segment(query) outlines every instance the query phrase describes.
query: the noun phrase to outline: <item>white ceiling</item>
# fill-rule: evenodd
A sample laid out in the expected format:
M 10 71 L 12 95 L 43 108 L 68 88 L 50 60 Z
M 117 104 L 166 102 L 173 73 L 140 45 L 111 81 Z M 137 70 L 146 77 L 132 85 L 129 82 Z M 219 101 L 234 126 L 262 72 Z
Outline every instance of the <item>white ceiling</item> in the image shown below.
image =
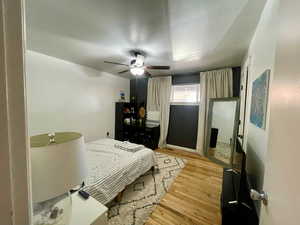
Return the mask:
M 247 50 L 266 0 L 42 0 L 26 0 L 27 44 L 29 49 L 104 71 L 115 74 L 127 68 L 103 63 L 104 60 L 128 63 L 130 59 L 129 51 L 133 49 L 140 49 L 146 53 L 146 64 L 157 65 L 171 65 L 171 71 L 150 71 L 155 75 L 199 71 L 230 66 L 239 66 Z M 122 76 L 130 76 L 130 74 L 123 74 Z

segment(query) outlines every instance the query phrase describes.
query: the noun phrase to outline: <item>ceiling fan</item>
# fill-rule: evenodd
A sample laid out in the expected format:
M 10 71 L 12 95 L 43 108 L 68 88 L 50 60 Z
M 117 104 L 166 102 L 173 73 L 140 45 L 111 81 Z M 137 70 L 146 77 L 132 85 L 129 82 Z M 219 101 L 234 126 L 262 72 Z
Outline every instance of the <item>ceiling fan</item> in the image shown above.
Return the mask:
M 169 70 L 170 68 L 170 66 L 157 66 L 145 65 L 144 60 L 145 62 L 145 56 L 139 52 L 133 52 L 134 57 L 130 62 L 130 64 L 126 64 L 115 62 L 108 61 L 104 61 L 104 63 L 114 64 L 116 65 L 120 65 L 128 67 L 128 69 L 118 72 L 120 74 L 125 73 L 130 71 L 134 76 L 140 76 L 144 75 L 150 77 L 152 76 L 148 70 Z

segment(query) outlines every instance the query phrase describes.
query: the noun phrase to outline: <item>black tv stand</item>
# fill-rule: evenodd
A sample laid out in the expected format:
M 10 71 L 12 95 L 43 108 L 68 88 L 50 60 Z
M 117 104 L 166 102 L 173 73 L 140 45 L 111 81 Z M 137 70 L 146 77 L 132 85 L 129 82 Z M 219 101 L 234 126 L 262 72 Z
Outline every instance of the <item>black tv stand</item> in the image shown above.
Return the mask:
M 226 169 L 225 168 L 226 172 L 231 172 L 238 175 L 239 174 L 241 174 L 239 172 L 233 169 Z
M 242 174 L 234 170 L 224 169 L 223 174 L 223 182 L 221 199 L 222 219 L 222 225 L 258 225 L 258 218 L 254 206 L 253 202 L 250 198 L 249 193 L 248 185 L 243 185 L 243 188 L 239 192 L 239 199 L 237 199 L 237 196 L 234 183 L 235 181 L 240 179 L 236 179 L 237 176 L 241 176 Z M 247 177 L 242 177 L 243 182 L 247 182 Z

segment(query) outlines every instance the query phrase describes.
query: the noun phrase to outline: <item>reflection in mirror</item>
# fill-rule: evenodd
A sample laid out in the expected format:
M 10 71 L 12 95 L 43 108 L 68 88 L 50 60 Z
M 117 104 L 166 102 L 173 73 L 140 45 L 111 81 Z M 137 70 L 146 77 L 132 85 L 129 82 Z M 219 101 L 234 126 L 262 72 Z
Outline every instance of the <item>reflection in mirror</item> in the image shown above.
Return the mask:
M 232 158 L 232 154 L 234 149 L 236 137 L 237 128 L 238 124 L 238 114 L 237 116 L 238 108 L 238 99 L 232 98 L 224 98 L 220 99 L 210 99 L 209 109 L 207 129 L 207 141 L 206 146 L 207 156 L 212 160 L 220 164 L 227 166 L 231 166 Z

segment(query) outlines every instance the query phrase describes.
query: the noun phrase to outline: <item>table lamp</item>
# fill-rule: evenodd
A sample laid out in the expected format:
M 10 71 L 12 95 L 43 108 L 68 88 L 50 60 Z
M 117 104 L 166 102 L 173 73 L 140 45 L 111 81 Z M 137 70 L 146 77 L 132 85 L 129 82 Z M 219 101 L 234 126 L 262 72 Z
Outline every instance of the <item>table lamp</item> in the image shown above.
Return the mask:
M 67 225 L 70 219 L 72 206 L 71 196 L 69 191 L 79 185 L 82 184 L 87 175 L 86 151 L 85 148 L 84 138 L 80 133 L 70 132 L 60 132 L 56 133 L 44 134 L 30 137 L 31 153 L 32 194 L 34 207 L 33 225 Z

